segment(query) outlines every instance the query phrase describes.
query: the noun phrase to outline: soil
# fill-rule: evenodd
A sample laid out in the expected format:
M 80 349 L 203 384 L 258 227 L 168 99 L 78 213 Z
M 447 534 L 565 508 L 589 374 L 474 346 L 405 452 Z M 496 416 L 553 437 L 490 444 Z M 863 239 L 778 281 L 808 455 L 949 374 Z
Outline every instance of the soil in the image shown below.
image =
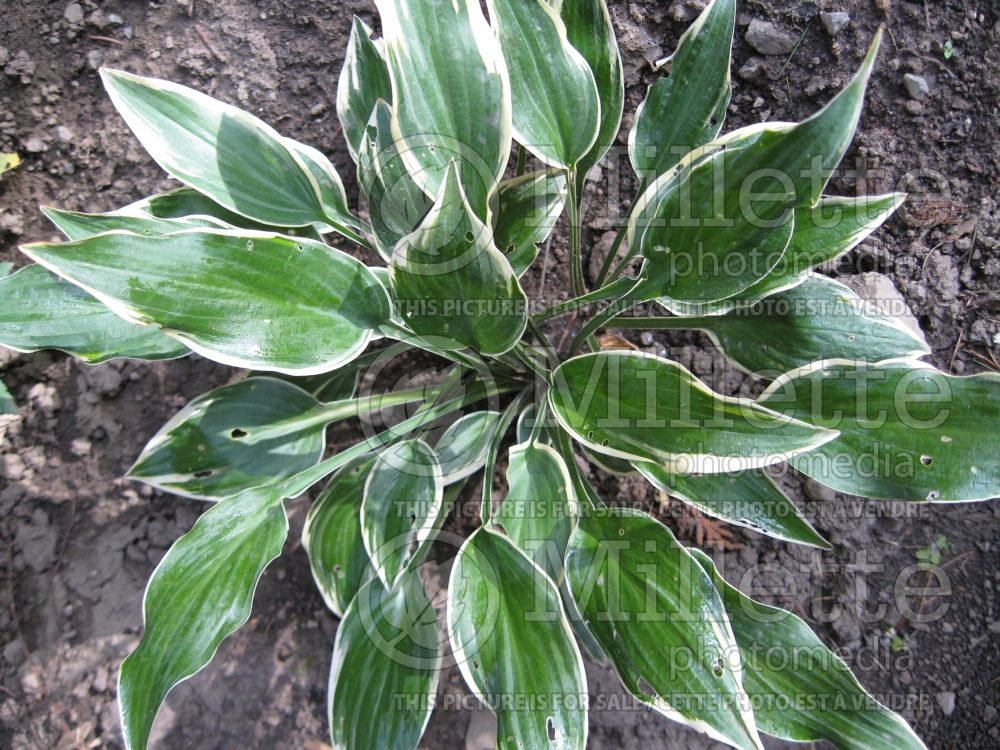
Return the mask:
M 204 507 L 120 479 L 147 439 L 189 399 L 240 374 L 197 357 L 166 363 L 115 362 L 90 368 L 56 352 L 26 356 L 3 352 L 0 369 L 21 408 L 21 420 L 4 428 L 0 485 L 3 584 L 0 588 L 0 746 L 16 748 L 121 747 L 114 697 L 116 669 L 140 635 L 143 584 L 171 542 L 190 527 Z M 1000 220 L 998 201 L 1000 12 L 992 2 L 855 0 L 785 3 L 749 0 L 741 4 L 733 66 L 734 94 L 726 129 L 762 120 L 799 120 L 817 109 L 850 76 L 879 23 L 889 28 L 855 143 L 830 191 L 847 195 L 906 189 L 907 207 L 831 270 L 832 275 L 882 274 L 896 284 L 927 335 L 933 365 L 956 374 L 995 369 L 1000 330 Z M 289 135 L 329 153 L 353 196 L 355 180 L 334 112 L 335 89 L 352 12 L 378 28 L 371 3 L 249 0 L 69 3 L 27 0 L 5 7 L 0 25 L 0 152 L 19 151 L 25 163 L 0 181 L 0 259 L 23 264 L 17 244 L 56 236 L 37 210 L 38 203 L 94 212 L 113 209 L 170 185 L 130 134 L 101 90 L 95 68 L 103 64 L 176 80 L 240 105 Z M 1000 743 L 1000 593 L 998 503 L 934 507 L 864 502 L 815 488 L 790 475 L 784 483 L 834 548 L 821 554 L 736 529 L 732 539 L 743 547 L 718 553 L 728 578 L 806 617 L 826 643 L 842 648 L 862 683 L 899 709 L 931 748 L 983 747 Z M 224 644 L 210 667 L 172 693 L 156 724 L 154 748 L 325 748 L 325 695 L 329 656 L 337 624 L 314 589 L 298 537 L 307 503 L 291 503 L 292 530 L 286 552 L 263 576 L 250 623 Z M 628 87 L 624 135 L 648 84 L 656 78 L 649 64 L 669 54 L 699 2 L 613 2 L 611 10 L 623 50 Z M 715 747 L 701 736 L 643 709 L 591 713 L 592 748 Z M 623 148 L 602 167 L 592 198 L 587 246 L 604 248 L 633 186 Z M 462 748 L 484 724 L 483 712 L 473 711 L 456 669 L 443 674 L 441 691 L 459 705 L 437 711 L 422 745 L 431 748 Z M 635 340 L 651 351 L 665 352 L 730 391 L 740 385 L 719 371 L 706 339 L 684 334 Z M 761 56 L 744 39 L 752 19 L 769 20 L 801 42 L 791 55 Z M 531 293 L 565 297 L 565 247 L 557 241 L 526 283 Z M 679 528 L 677 507 L 663 506 L 643 484 L 594 472 L 604 495 L 654 507 Z M 909 579 L 916 553 L 941 535 L 948 541 L 941 560 L 950 594 L 921 572 Z M 622 690 L 608 670 L 588 664 L 591 692 L 612 705 Z M 909 603 L 941 616 L 924 623 L 900 615 L 899 581 L 917 588 Z M 847 10 L 852 22 L 832 36 L 818 19 L 820 10 Z M 930 91 L 921 102 L 910 97 L 902 81 L 907 72 L 924 77 Z

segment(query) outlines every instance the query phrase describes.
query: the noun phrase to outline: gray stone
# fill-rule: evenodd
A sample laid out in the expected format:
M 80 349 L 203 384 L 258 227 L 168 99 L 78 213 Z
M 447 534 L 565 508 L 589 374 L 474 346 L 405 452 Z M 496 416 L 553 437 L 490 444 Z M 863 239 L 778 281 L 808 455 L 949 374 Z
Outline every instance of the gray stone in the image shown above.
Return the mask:
M 82 23 L 84 16 L 84 12 L 80 3 L 72 3 L 65 8 L 64 17 L 67 22 L 74 25 L 78 25 Z
M 40 153 L 47 150 L 47 145 L 43 139 L 36 135 L 31 135 L 24 143 L 25 150 L 31 153 Z
M 929 85 L 924 77 L 910 73 L 904 74 L 903 83 L 905 88 L 909 96 L 913 99 L 919 101 L 926 99 L 930 92 Z
M 996 721 L 998 715 L 998 711 L 995 707 L 991 705 L 987 705 L 984 709 L 983 716 L 984 721 L 988 724 L 991 724 Z
M 88 67 L 93 70 L 97 70 L 104 64 L 104 52 L 98 49 L 94 49 L 87 53 L 86 59 Z
M 829 35 L 834 36 L 844 29 L 850 22 L 850 15 L 845 12 L 824 12 L 820 12 L 820 19 L 824 27 Z
M 956 694 L 952 691 L 944 691 L 936 694 L 935 698 L 938 704 L 945 716 L 949 716 L 955 711 Z
M 766 63 L 765 59 L 759 56 L 755 56 L 748 59 L 741 67 L 738 72 L 740 77 L 747 80 L 753 79 L 759 76 Z
M 63 143 L 71 143 L 74 135 L 72 130 L 65 126 L 58 126 L 56 130 L 56 139 Z
M 836 491 L 822 484 L 811 478 L 807 478 L 803 485 L 803 492 L 809 500 L 816 502 L 832 502 L 836 497 Z
M 791 52 L 797 41 L 797 37 L 776 27 L 773 23 L 754 19 L 750 24 L 746 33 L 746 41 L 759 52 L 765 55 L 785 55 Z

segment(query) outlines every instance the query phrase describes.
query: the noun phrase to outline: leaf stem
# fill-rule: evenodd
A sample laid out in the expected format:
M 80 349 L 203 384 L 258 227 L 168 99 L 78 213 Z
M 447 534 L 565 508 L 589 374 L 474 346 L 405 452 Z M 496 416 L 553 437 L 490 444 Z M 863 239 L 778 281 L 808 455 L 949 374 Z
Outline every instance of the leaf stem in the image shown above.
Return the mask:
M 586 291 L 584 280 L 582 260 L 580 215 L 579 208 L 579 196 L 576 184 L 576 172 L 575 167 L 569 167 L 567 171 L 567 189 L 568 196 L 567 203 L 569 230 L 570 274 L 571 287 L 574 295 L 578 297 L 584 295 Z
M 522 389 L 517 396 L 506 408 L 502 414 L 493 437 L 490 442 L 484 467 L 483 493 L 481 502 L 480 515 L 484 526 L 489 525 L 492 515 L 492 500 L 493 476 L 500 445 L 515 416 L 519 413 L 531 390 L 531 385 Z

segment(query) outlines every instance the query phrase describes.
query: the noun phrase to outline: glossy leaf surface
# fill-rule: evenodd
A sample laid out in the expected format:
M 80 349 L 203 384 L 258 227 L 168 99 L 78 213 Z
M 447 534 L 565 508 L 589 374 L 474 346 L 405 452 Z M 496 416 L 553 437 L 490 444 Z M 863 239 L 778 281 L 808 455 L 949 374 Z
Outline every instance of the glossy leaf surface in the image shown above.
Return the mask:
M 566 574 L 575 600 L 589 628 L 612 663 L 627 691 L 665 715 L 738 748 L 762 748 L 742 686 L 740 661 L 734 654 L 736 644 L 723 604 L 710 578 L 663 524 L 638 510 L 614 508 L 582 515 L 571 538 L 566 557 Z
M 513 137 L 544 163 L 554 167 L 567 168 L 575 166 L 593 147 L 600 125 L 600 104 L 597 87 L 589 65 L 567 39 L 565 24 L 555 8 L 543 0 L 487 0 L 491 21 L 500 43 L 509 73 L 512 95 Z
M 136 325 L 125 320 L 87 292 L 59 278 L 40 266 L 30 265 L 0 279 L 0 345 L 24 352 L 52 349 L 64 351 L 90 364 L 94 364 L 121 357 L 150 360 L 174 359 L 190 353 L 185 345 L 154 327 Z
M 748 400 L 717 395 L 676 362 L 635 352 L 608 351 L 578 356 L 563 363 L 553 373 L 553 387 L 549 392 L 549 402 L 558 421 L 578 441 L 593 450 L 626 459 L 651 462 L 676 473 L 724 473 L 769 465 L 809 450 L 832 439 L 836 433 L 815 428 L 801 421 L 791 420 Z
M 443 484 L 449 485 L 468 477 L 479 471 L 484 466 L 489 445 L 499 424 L 500 414 L 494 411 L 479 411 L 464 415 L 447 428 L 435 446 L 441 468 Z
M 537 748 L 584 750 L 587 734 L 586 684 L 582 659 L 568 623 L 557 589 L 546 575 L 506 537 L 481 527 L 465 541 L 453 565 L 448 594 L 448 626 L 452 647 L 465 681 L 476 696 L 497 714 L 497 747 L 501 750 Z M 503 696 L 522 696 L 515 702 Z
M 778 378 L 759 398 L 768 407 L 838 431 L 840 436 L 807 454 L 789 460 L 801 472 L 838 491 L 868 497 L 917 501 L 958 501 L 981 500 L 1000 496 L 1000 454 L 994 441 L 983 437 L 992 435 L 1000 415 L 1000 374 L 986 373 L 963 377 L 947 375 L 928 365 L 915 362 L 893 362 L 870 364 L 831 360 L 802 368 Z
M 349 151 L 356 162 L 367 125 L 378 100 L 392 101 L 392 91 L 387 64 L 379 42 L 372 39 L 372 31 L 363 20 L 355 16 L 352 23 L 350 36 L 337 88 L 337 113 Z
M 35 260 L 88 291 L 125 318 L 143 324 L 156 324 L 198 353 L 225 364 L 296 374 L 313 374 L 335 369 L 358 356 L 371 338 L 372 330 L 389 318 L 390 304 L 384 288 L 365 266 L 350 256 L 314 241 L 242 231 L 232 232 L 192 230 L 165 237 L 147 237 L 126 233 L 111 233 L 72 243 L 28 245 L 22 249 Z
M 763 604 L 746 597 L 723 579 L 709 557 L 698 550 L 692 550 L 695 558 L 710 576 L 722 596 L 742 658 L 744 688 L 753 701 L 757 723 L 761 731 L 793 742 L 815 742 L 826 740 L 845 750 L 924 750 L 924 745 L 901 717 L 884 707 L 859 684 L 847 665 L 818 638 L 804 621 L 790 612 Z
M 545 241 L 550 235 L 563 210 L 566 200 L 566 180 L 564 174 L 554 170 L 543 170 L 530 173 L 501 182 L 498 189 L 499 205 L 494 233 L 494 243 L 507 257 L 517 276 L 521 277 L 532 264 L 538 253 L 537 244 Z
M 141 642 L 122 664 L 117 689 L 126 749 L 144 750 L 156 713 L 169 690 L 210 663 L 220 643 L 248 620 L 257 583 L 265 567 L 280 554 L 289 527 L 281 501 L 272 493 L 250 491 L 220 503 L 208 510 L 189 532 L 175 542 L 155 570 L 149 582 L 143 603 L 145 630 Z

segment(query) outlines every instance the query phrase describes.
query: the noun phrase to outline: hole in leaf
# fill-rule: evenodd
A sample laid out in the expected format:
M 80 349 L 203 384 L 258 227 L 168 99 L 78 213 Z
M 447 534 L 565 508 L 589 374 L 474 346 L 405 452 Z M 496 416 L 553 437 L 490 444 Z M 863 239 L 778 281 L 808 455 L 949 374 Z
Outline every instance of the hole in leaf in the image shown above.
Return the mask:
M 236 439 L 241 439 L 247 437 L 248 433 L 244 430 L 238 428 L 234 428 L 230 434 L 231 438 Z
M 474 234 L 470 231 L 466 232 L 465 237 L 466 241 L 470 243 L 474 242 L 475 238 Z
M 928 455 L 921 455 L 920 462 L 925 466 L 929 466 L 933 463 L 933 458 Z
M 557 737 L 553 717 L 549 716 L 546 720 L 546 726 L 547 730 L 548 738 L 550 742 L 555 743 Z
M 940 492 L 935 490 L 928 493 L 927 498 L 928 501 L 934 501 L 940 498 Z
M 204 470 L 200 470 L 194 473 L 194 477 L 200 479 L 209 477 L 213 475 L 214 471 L 210 469 L 206 469 Z

